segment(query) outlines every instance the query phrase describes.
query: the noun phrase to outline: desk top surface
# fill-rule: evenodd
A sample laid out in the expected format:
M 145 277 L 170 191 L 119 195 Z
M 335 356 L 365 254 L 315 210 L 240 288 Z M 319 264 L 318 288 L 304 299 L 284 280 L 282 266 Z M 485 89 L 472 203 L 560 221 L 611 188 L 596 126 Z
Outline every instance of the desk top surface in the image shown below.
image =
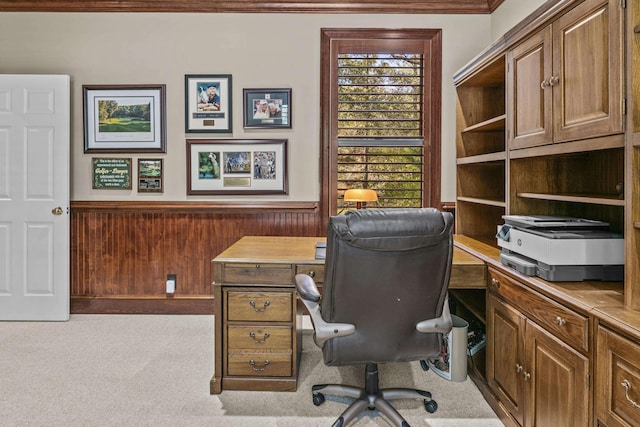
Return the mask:
M 325 237 L 299 237 L 277 236 L 245 236 L 217 256 L 213 261 L 218 262 L 257 262 L 318 264 L 324 264 L 325 259 L 315 259 L 315 244 L 320 241 L 325 241 Z M 466 266 L 484 268 L 484 262 L 478 258 L 456 247 L 454 247 L 453 266 Z

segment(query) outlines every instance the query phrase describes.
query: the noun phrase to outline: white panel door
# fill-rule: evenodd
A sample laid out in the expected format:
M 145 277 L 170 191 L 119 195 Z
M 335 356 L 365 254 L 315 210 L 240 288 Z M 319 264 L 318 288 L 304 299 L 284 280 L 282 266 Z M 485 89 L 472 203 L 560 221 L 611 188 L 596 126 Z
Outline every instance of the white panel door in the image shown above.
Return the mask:
M 69 195 L 70 111 L 70 76 L 24 75 L 0 75 L 0 320 L 16 320 L 63 321 L 69 319 L 70 281 Z

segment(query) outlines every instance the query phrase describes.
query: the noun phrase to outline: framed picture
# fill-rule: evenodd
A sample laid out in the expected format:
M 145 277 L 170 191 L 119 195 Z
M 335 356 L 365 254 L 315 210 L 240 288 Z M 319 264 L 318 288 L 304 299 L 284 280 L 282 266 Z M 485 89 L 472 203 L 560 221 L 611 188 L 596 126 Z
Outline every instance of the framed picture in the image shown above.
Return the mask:
M 84 152 L 109 152 L 113 153 L 122 152 L 166 152 L 166 114 L 165 97 L 166 89 L 165 85 L 83 85 L 84 135 Z
M 163 159 L 138 159 L 138 192 L 154 192 L 163 193 Z
M 245 128 L 291 128 L 291 89 L 243 89 L 244 118 L 243 123 Z
M 229 195 L 288 194 L 287 171 L 287 139 L 252 140 L 246 139 L 187 140 L 187 195 Z
M 185 75 L 185 133 L 232 133 L 232 75 Z
M 92 176 L 93 174 L 92 189 L 132 189 L 131 178 L 131 158 L 92 158 Z

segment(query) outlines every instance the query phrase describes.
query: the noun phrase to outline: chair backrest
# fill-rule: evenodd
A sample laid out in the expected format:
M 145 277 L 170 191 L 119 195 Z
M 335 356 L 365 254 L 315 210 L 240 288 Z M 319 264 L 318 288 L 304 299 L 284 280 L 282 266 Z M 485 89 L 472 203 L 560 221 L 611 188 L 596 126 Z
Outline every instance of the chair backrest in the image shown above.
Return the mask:
M 423 320 L 439 317 L 442 313 L 449 282 L 453 250 L 452 228 L 453 216 L 433 208 L 377 209 L 351 211 L 344 215 L 331 217 L 328 225 L 325 276 L 321 306 L 322 317 L 325 321 L 349 323 L 356 326 L 355 334 L 328 340 L 323 347 L 324 362 L 329 365 L 419 360 L 438 354 L 441 348 L 442 334 L 426 334 L 416 331 L 416 324 Z

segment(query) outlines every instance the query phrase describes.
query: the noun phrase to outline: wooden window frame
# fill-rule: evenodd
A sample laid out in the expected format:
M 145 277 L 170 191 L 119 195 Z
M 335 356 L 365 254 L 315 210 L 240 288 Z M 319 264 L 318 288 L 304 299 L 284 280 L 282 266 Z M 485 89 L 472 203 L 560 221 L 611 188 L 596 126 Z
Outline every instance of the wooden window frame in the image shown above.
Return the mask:
M 329 217 L 337 213 L 337 87 L 334 83 L 337 79 L 337 56 L 340 43 L 349 40 L 353 43 L 358 40 L 389 40 L 392 46 L 403 40 L 413 43 L 422 39 L 425 54 L 424 77 L 425 106 L 423 110 L 424 136 L 424 177 L 429 179 L 423 187 L 423 206 L 427 206 L 441 208 L 441 111 L 442 89 L 442 29 L 321 29 L 321 126 L 320 130 L 321 142 L 321 195 L 320 206 L 325 228 Z

